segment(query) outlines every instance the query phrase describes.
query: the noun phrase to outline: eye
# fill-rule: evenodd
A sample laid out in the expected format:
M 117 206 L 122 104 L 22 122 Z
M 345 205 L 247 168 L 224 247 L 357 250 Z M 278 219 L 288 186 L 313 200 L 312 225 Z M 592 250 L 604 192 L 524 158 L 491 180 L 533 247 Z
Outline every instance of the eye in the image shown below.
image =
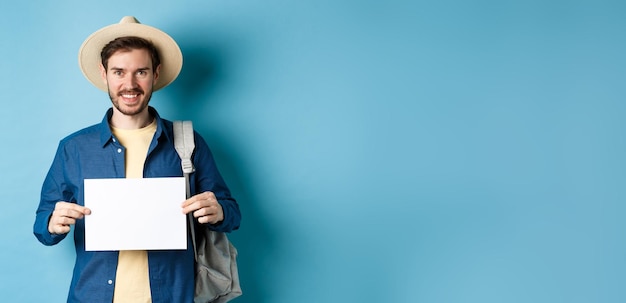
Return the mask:
M 143 70 L 141 70 L 137 72 L 137 75 L 140 76 L 146 76 L 147 74 L 147 72 Z
M 122 71 L 118 70 L 114 70 L 113 73 L 115 76 L 120 76 L 122 75 Z

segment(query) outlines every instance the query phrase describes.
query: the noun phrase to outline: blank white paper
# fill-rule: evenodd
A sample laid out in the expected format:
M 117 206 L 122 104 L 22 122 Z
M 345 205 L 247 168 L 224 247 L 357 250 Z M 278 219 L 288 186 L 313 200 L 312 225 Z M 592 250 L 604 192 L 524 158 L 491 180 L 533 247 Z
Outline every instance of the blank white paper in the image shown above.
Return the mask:
M 185 180 L 181 177 L 175 178 L 146 178 L 88 179 L 84 180 L 84 205 L 93 212 L 85 218 L 85 250 L 90 251 L 143 250 L 174 250 L 187 248 L 187 238 L 186 217 L 182 212 L 181 204 L 186 199 Z

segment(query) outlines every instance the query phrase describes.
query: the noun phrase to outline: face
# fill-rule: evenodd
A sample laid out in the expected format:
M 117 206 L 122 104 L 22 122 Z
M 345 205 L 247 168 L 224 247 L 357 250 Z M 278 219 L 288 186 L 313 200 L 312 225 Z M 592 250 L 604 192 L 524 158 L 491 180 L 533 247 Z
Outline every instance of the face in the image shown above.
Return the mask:
M 147 111 L 148 105 L 153 91 L 153 87 L 157 80 L 160 66 L 153 70 L 151 58 L 149 52 L 143 49 L 134 49 L 129 51 L 120 50 L 114 53 L 108 60 L 108 66 L 106 70 L 101 65 L 101 71 L 102 77 L 107 85 L 109 95 L 115 109 L 124 115 L 131 116 L 138 115 Z

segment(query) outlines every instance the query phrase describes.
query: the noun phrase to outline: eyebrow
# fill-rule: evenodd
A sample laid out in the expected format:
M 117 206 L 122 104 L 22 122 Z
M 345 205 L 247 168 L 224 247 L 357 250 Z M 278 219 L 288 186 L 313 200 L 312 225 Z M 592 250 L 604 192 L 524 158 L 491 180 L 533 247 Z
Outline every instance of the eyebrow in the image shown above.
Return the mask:
M 126 69 L 118 67 L 111 67 L 110 70 L 115 71 L 125 71 Z M 144 68 L 139 68 L 134 71 L 148 71 L 152 69 L 149 67 L 142 67 Z

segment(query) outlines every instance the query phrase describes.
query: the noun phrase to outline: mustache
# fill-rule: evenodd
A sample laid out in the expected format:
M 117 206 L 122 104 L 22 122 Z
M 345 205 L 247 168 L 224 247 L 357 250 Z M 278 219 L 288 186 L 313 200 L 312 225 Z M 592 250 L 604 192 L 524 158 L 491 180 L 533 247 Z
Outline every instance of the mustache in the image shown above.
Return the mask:
M 119 91 L 118 96 L 120 96 L 124 94 L 144 94 L 144 91 L 142 89 L 138 88 L 134 89 Z

